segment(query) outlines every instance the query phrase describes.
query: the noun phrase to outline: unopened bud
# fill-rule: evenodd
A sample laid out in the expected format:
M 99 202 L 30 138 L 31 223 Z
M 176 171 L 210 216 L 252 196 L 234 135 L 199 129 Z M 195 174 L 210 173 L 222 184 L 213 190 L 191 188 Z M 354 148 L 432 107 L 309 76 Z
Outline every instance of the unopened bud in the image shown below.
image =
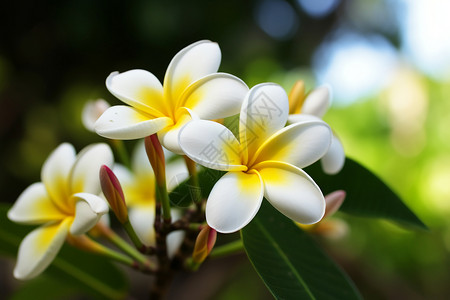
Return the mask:
M 291 90 L 288 97 L 289 101 L 289 113 L 292 114 L 298 114 L 301 112 L 301 108 L 305 99 L 305 85 L 303 81 L 302 80 L 298 80 L 294 85 Z
M 325 196 L 326 208 L 324 216 L 324 218 L 333 215 L 341 206 L 346 196 L 346 192 L 343 190 L 337 190 Z
M 115 214 L 121 224 L 125 223 L 128 219 L 128 213 L 124 195 L 122 188 L 119 181 L 115 175 L 112 170 L 105 165 L 100 168 L 100 181 L 102 190 L 105 197 L 109 203 L 111 208 Z
M 206 225 L 200 232 L 196 240 L 192 257 L 192 259 L 195 264 L 199 264 L 203 262 L 209 254 L 213 248 L 215 244 L 217 236 L 216 230 Z
M 160 143 L 156 134 L 151 135 L 145 138 L 145 149 L 149 160 L 152 166 L 158 186 L 165 186 L 165 158 L 163 149 Z

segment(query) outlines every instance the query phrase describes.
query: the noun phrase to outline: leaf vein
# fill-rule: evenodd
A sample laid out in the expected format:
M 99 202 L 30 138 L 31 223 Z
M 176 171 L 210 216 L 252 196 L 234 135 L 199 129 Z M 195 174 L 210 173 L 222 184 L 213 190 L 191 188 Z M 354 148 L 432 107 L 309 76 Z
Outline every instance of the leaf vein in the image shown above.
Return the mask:
M 316 299 L 315 297 L 302 278 L 295 268 L 291 263 L 288 258 L 283 251 L 276 242 L 270 235 L 269 233 L 263 225 L 258 219 L 254 219 L 256 224 L 269 241 L 275 249 L 279 254 L 282 259 L 286 264 L 293 272 L 295 276 L 299 281 L 304 288 L 307 293 L 311 298 L 312 299 Z

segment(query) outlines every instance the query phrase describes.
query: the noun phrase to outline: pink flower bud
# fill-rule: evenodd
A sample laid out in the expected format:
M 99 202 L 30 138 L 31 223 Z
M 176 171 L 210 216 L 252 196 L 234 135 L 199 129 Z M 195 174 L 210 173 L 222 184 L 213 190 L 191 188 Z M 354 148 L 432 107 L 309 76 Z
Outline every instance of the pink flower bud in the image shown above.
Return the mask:
M 346 192 L 343 190 L 337 190 L 325 196 L 326 208 L 324 218 L 333 215 L 339 209 L 343 202 L 346 196 Z
M 151 164 L 155 174 L 156 181 L 159 186 L 165 186 L 165 159 L 164 152 L 156 134 L 151 135 L 145 138 L 145 147 L 148 158 Z
M 196 240 L 192 257 L 194 263 L 199 264 L 203 262 L 209 254 L 215 245 L 217 234 L 216 230 L 208 226 L 204 226 L 200 232 Z
M 100 181 L 102 190 L 105 197 L 109 203 L 111 208 L 115 214 L 118 219 L 122 224 L 126 222 L 128 218 L 128 213 L 124 195 L 122 188 L 119 181 L 111 169 L 104 164 L 100 169 Z

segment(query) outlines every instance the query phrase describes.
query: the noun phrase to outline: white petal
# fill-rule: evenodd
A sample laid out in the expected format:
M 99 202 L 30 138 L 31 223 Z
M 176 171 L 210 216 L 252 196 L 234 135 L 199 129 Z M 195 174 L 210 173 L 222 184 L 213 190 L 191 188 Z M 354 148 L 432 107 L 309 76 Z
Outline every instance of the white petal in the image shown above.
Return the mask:
M 30 279 L 42 273 L 54 259 L 62 246 L 68 233 L 68 229 L 71 219 L 68 218 L 61 222 L 55 223 L 50 225 L 42 226 L 34 230 L 26 236 L 20 245 L 18 253 L 17 263 L 14 270 L 14 277 L 18 279 Z
M 100 168 L 102 165 L 106 165 L 111 168 L 114 160 L 112 151 L 108 145 L 104 143 L 99 143 L 97 144 L 93 144 L 84 148 L 78 155 L 70 176 L 70 185 L 72 194 L 82 192 L 95 194 L 99 194 L 101 190 L 100 184 L 99 173 Z
M 324 197 L 320 189 L 317 185 L 303 170 L 288 164 L 273 162 L 261 164 L 258 170 L 263 180 L 265 189 L 264 193 L 267 200 L 277 209 L 282 213 L 294 221 L 304 224 L 312 224 L 321 220 L 325 212 L 325 202 Z
M 137 205 L 129 208 L 129 220 L 135 231 L 142 243 L 148 246 L 154 246 L 156 242 L 155 237 L 154 223 L 155 217 L 155 205 Z
M 235 172 L 228 172 L 215 184 L 208 198 L 206 205 L 206 219 L 209 226 L 222 233 L 231 233 L 239 230 L 249 223 L 253 219 L 260 207 L 263 197 L 263 185 L 258 174 L 253 173 Z
M 107 213 L 103 215 L 102 215 L 99 220 L 98 223 L 100 223 L 105 226 L 110 228 L 111 224 L 110 218 L 108 213 Z
M 325 113 L 330 105 L 331 91 L 329 86 L 325 85 L 317 88 L 312 91 L 306 98 L 301 108 L 301 114 L 309 114 L 314 115 L 320 118 L 322 118 Z
M 169 126 L 158 132 L 158 138 L 162 146 L 174 153 L 182 155 L 184 154 L 179 144 L 178 136 L 180 131 L 183 127 L 186 124 L 190 121 L 194 119 L 198 119 L 193 113 L 190 109 L 182 107 L 177 110 L 177 120 L 176 124 Z
M 113 106 L 104 112 L 102 116 L 97 121 L 94 126 L 96 133 L 107 138 L 125 140 L 143 138 L 157 132 L 172 123 L 172 119 L 165 117 L 160 117 L 156 118 L 150 115 L 147 115 L 141 111 L 135 109 L 127 106 Z
M 343 168 L 345 161 L 345 153 L 342 145 L 339 139 L 333 134 L 332 141 L 330 147 L 328 151 L 321 159 L 321 164 L 323 169 L 325 173 L 332 175 L 337 173 Z
M 89 101 L 84 105 L 82 113 L 82 122 L 86 129 L 90 131 L 94 131 L 94 125 L 98 118 L 102 115 L 104 111 L 110 107 L 109 103 L 102 99 L 100 99 L 93 101 Z
M 163 89 L 161 84 L 157 78 L 150 72 L 143 70 L 136 69 L 122 73 L 114 72 L 109 75 L 106 81 L 106 86 L 111 93 L 125 103 L 135 108 L 145 112 L 155 117 L 167 116 L 168 108 L 163 97 Z
M 248 167 L 241 165 L 240 150 L 239 143 L 232 133 L 227 128 L 220 124 L 212 121 L 200 120 L 190 122 L 183 127 L 179 135 L 179 143 L 183 152 L 194 161 L 209 168 L 220 170 L 246 170 Z
M 217 72 L 220 64 L 221 54 L 218 44 L 206 40 L 202 40 L 186 47 L 176 54 L 170 63 L 166 72 L 164 80 L 164 92 L 165 96 L 172 100 L 174 107 L 178 107 L 181 94 L 191 83 L 209 74 Z
M 102 216 L 108 212 L 108 206 L 105 200 L 95 195 L 90 194 L 86 193 L 78 193 L 73 196 L 77 199 L 76 204 L 75 217 L 72 224 L 70 228 L 70 233 L 74 235 L 78 235 L 83 234 L 95 226 Z
M 8 218 L 15 222 L 39 224 L 50 221 L 61 220 L 66 217 L 66 214 L 60 210 L 58 208 L 51 200 L 43 183 L 39 182 L 31 185 L 22 193 L 12 207 L 8 212 Z
M 239 113 L 243 101 L 248 91 L 247 85 L 241 80 L 233 75 L 222 73 L 215 73 L 204 77 L 195 82 L 186 89 L 182 96 L 182 105 L 192 110 L 198 115 L 200 119 L 208 119 L 208 120 L 228 117 Z
M 328 150 L 330 144 L 332 135 L 331 130 L 325 122 L 321 121 L 308 121 L 300 123 L 296 123 L 282 129 L 274 135 L 261 146 L 257 154 L 255 163 L 272 160 L 275 161 L 285 162 L 301 168 L 305 167 L 313 163 L 322 157 Z
M 289 110 L 288 96 L 282 87 L 276 84 L 270 83 L 255 85 L 247 95 L 242 106 L 240 114 L 240 139 L 243 149 L 247 150 L 249 162 L 253 155 L 264 141 L 273 134 L 285 126 Z
M 44 164 L 41 171 L 41 178 L 49 194 L 51 199 L 57 207 L 66 212 L 70 212 L 71 210 L 67 201 L 70 195 L 70 188 L 68 183 L 71 169 L 76 158 L 75 150 L 73 146 L 67 143 L 63 143 L 52 152 Z
M 321 119 L 313 115 L 305 114 L 292 114 L 288 116 L 288 120 L 289 124 L 300 123 L 300 122 L 311 121 L 322 121 Z

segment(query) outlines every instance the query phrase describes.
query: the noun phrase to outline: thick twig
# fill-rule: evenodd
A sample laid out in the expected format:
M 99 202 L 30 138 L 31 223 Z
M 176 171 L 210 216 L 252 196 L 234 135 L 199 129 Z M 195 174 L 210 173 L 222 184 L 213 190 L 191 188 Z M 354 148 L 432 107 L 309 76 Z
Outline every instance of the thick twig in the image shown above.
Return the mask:
M 155 221 L 154 226 L 155 230 L 156 244 L 155 253 L 158 260 L 158 270 L 156 273 L 156 279 L 150 291 L 150 299 L 162 299 L 166 293 L 169 285 L 173 276 L 173 271 L 170 267 L 170 261 L 167 254 L 167 245 L 166 240 L 168 232 L 169 234 L 170 224 L 165 220 L 167 219 L 162 220 L 161 209 L 161 202 L 157 201 L 155 206 Z

